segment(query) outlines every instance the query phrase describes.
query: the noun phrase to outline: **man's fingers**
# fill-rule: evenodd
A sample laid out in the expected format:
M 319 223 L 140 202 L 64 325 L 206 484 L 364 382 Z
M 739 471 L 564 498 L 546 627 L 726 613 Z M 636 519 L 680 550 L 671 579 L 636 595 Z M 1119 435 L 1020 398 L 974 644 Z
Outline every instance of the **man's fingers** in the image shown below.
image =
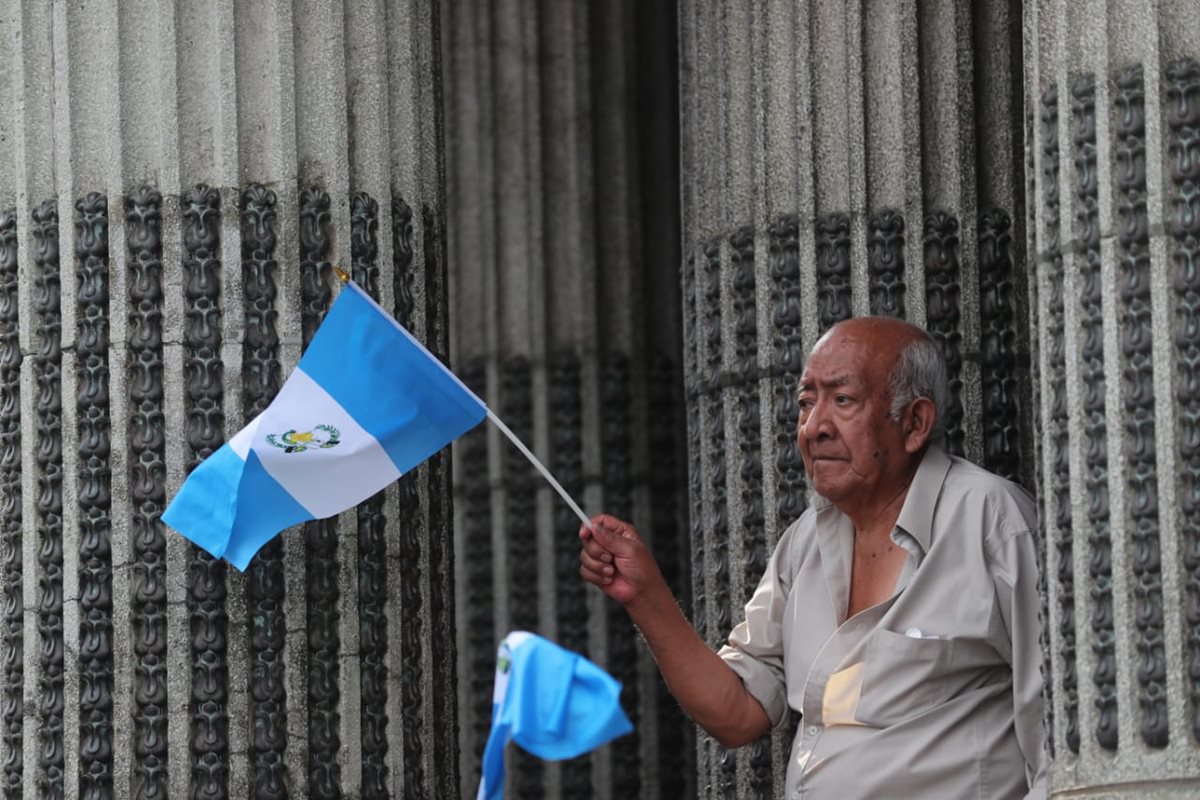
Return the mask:
M 613 570 L 612 563 L 612 554 L 605 551 L 592 551 L 585 547 L 580 554 L 580 564 L 596 572 L 603 572 L 607 571 L 608 575 L 612 575 Z
M 612 576 L 598 573 L 581 564 L 580 571 L 580 575 L 584 580 L 597 586 L 602 587 L 609 585 L 612 580 Z
M 608 515 L 599 515 L 592 518 L 592 528 L 581 527 L 580 575 L 586 581 L 608 592 L 613 591 L 614 586 L 620 585 L 617 581 L 617 559 L 637 559 L 641 542 L 636 530 L 629 524 Z
M 594 531 L 591 540 L 596 542 L 617 556 L 628 557 L 632 555 L 636 548 L 639 538 L 635 530 L 628 524 L 607 515 L 600 515 L 593 518 Z
M 595 528 L 603 527 L 609 532 L 627 538 L 631 536 L 637 538 L 636 530 L 627 522 L 607 514 L 600 514 L 595 516 L 591 520 Z
M 613 554 L 601 544 L 592 538 L 584 542 L 581 549 L 595 559 L 601 561 L 611 563 L 613 559 Z

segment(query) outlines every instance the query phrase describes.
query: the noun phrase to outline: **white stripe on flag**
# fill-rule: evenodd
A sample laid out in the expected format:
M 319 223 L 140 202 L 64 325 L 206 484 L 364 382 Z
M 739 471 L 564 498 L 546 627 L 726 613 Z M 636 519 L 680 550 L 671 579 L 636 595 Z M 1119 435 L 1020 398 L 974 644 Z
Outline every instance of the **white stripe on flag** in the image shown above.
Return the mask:
M 299 368 L 292 373 L 274 401 L 247 429 L 253 428 L 251 446 L 266 470 L 298 503 L 319 519 L 329 517 L 368 498 L 400 477 L 400 472 L 376 439 L 359 425 L 323 388 Z
M 229 441 L 229 446 L 243 461 L 247 460 L 252 441 L 254 437 L 263 414 L 261 414 L 252 420 Z

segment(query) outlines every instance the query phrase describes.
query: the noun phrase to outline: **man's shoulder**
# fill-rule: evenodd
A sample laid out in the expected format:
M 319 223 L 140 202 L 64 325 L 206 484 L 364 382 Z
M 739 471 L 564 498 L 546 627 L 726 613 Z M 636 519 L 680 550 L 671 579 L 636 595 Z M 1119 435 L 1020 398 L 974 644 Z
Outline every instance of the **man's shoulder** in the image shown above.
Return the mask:
M 807 550 L 816 547 L 817 528 L 819 517 L 838 513 L 834 507 L 826 501 L 822 503 L 818 497 L 818 502 L 808 506 L 805 511 L 788 526 L 780 537 L 775 550 L 785 557 L 785 561 L 794 566 Z
M 1033 533 L 1036 528 L 1036 505 L 1030 494 L 1022 487 L 1014 482 L 962 458 L 951 456 L 951 466 L 946 475 L 938 505 L 946 511 L 968 513 L 970 518 L 980 521 L 981 533 L 985 539 L 1001 539 L 1022 533 Z
M 813 537 L 815 533 L 818 515 L 828 508 L 833 508 L 827 503 L 818 502 L 808 506 L 784 531 L 779 540 L 779 546 L 785 546 Z
M 1028 491 L 1016 483 L 958 456 L 950 456 L 951 465 L 946 475 L 943 496 L 949 498 L 960 496 L 1033 506 L 1033 500 Z

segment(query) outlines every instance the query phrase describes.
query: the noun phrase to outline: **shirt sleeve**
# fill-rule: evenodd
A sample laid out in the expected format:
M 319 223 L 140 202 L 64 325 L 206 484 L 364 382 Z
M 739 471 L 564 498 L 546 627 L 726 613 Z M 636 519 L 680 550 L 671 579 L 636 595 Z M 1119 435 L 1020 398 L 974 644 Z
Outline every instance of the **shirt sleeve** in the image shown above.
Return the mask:
M 787 696 L 784 667 L 784 649 L 782 620 L 792 577 L 784 570 L 788 545 L 795 527 L 781 538 L 753 595 L 745 607 L 745 619 L 733 629 L 726 644 L 719 651 L 720 656 L 740 678 L 748 692 L 759 702 L 775 728 L 782 727 L 787 718 Z
M 1003 626 L 1004 641 L 1011 643 L 1010 662 L 1012 671 L 1014 724 L 1017 741 L 1025 760 L 1030 800 L 1046 797 L 1046 771 L 1045 732 L 1043 718 L 1043 690 L 1040 601 L 1036 544 L 1032 532 L 1024 532 L 1006 537 L 991 548 L 995 567 L 993 575 L 999 619 Z

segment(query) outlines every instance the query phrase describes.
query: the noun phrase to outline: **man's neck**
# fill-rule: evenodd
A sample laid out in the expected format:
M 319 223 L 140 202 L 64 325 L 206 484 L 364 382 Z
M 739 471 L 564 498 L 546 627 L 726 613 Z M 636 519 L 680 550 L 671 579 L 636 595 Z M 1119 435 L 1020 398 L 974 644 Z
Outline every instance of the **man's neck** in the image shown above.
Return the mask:
M 849 517 L 854 526 L 856 537 L 865 538 L 887 537 L 895 527 L 911 484 L 919 465 L 919 460 L 902 475 L 900 480 L 886 488 L 878 491 L 867 502 L 857 503 L 838 504 L 838 508 Z

